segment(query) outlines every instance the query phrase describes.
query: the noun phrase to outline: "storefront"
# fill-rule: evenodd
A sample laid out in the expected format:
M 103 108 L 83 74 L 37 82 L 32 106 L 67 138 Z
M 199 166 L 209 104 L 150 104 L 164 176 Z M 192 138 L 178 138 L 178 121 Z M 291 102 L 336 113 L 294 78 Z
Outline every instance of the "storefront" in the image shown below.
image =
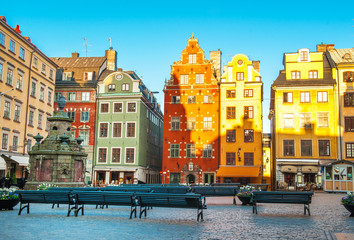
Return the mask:
M 334 162 L 324 167 L 324 177 L 325 175 L 324 184 L 324 190 L 328 192 L 342 192 L 353 191 L 354 180 L 353 179 L 353 174 L 354 162 L 343 160 L 339 160 L 341 161 Z

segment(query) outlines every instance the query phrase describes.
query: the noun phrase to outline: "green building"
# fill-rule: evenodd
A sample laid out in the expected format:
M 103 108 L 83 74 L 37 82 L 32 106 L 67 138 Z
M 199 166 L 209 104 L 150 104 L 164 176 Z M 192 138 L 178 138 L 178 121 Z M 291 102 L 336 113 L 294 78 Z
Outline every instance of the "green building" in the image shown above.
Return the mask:
M 120 70 L 114 71 L 107 70 L 103 72 L 98 82 L 97 105 L 96 137 L 95 156 L 93 170 L 94 185 L 102 185 L 124 183 L 156 183 L 160 182 L 160 173 L 162 162 L 163 115 L 153 93 L 147 89 L 142 80 L 132 71 L 124 71 Z

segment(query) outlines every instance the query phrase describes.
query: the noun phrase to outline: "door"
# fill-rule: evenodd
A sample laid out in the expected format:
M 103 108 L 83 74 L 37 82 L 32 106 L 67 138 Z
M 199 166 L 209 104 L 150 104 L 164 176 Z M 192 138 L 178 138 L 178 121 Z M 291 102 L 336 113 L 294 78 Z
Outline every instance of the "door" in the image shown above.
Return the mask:
M 133 182 L 133 173 L 131 172 L 125 172 L 124 175 L 124 184 L 132 184 Z
M 105 177 L 106 173 L 103 171 L 98 171 L 97 173 L 97 177 L 96 181 L 98 185 L 100 185 L 105 183 Z
M 214 174 L 212 173 L 204 173 L 204 183 L 210 184 L 214 183 Z
M 187 177 L 187 183 L 191 184 L 195 183 L 195 176 L 193 174 L 189 174 Z
M 75 166 L 74 175 L 74 182 L 82 182 L 83 180 L 83 161 L 79 160 L 80 161 L 75 161 L 74 166 Z

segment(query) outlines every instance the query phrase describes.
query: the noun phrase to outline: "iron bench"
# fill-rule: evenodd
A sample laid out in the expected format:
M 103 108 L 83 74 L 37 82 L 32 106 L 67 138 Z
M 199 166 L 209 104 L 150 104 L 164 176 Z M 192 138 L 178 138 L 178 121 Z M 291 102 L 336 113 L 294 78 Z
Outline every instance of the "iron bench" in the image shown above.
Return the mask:
M 75 200 L 71 194 L 70 195 L 70 191 L 46 191 L 26 190 L 20 190 L 15 192 L 19 195 L 20 203 L 20 207 L 18 215 L 21 215 L 21 213 L 26 207 L 27 209 L 27 214 L 29 214 L 30 208 L 30 203 L 44 203 L 53 204 L 68 204 L 68 211 L 67 216 L 69 216 L 71 211 L 75 208 Z
M 304 215 L 306 215 L 306 211 L 307 211 L 309 216 L 310 216 L 310 206 L 313 194 L 313 192 L 284 192 L 270 191 L 266 192 L 258 191 L 254 191 L 252 194 L 251 202 L 253 206 L 253 213 L 254 213 L 258 214 L 257 207 L 257 203 L 274 203 L 295 204 L 304 204 Z
M 139 218 L 141 218 L 142 214 L 147 215 L 147 207 L 156 207 L 179 208 L 193 208 L 197 209 L 197 222 L 200 218 L 203 222 L 203 209 L 207 208 L 205 204 L 205 198 L 198 194 L 189 193 L 185 194 L 174 194 L 152 193 L 136 193 L 137 200 L 140 206 L 140 213 Z
M 236 201 L 235 197 L 239 188 L 238 186 L 194 186 L 196 187 L 192 187 L 192 192 L 199 194 L 206 197 L 209 196 L 209 197 L 224 196 L 232 196 L 233 198 L 233 204 L 236 205 Z

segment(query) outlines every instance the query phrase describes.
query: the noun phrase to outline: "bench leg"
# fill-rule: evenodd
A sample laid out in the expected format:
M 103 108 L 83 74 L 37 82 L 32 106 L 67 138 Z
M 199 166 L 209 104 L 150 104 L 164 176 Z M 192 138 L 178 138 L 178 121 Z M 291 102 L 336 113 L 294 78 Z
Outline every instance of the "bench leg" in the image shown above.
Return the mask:
M 140 206 L 140 213 L 139 218 L 141 218 L 141 217 L 144 212 L 145 218 L 147 214 L 147 212 L 146 214 L 147 210 L 146 206 L 142 206 L 144 207 Z
M 197 212 L 197 220 L 199 223 L 199 218 L 202 222 L 203 220 L 203 209 L 198 209 Z
M 307 210 L 309 217 L 310 215 L 310 205 L 308 204 L 304 204 L 304 215 L 306 215 L 306 210 Z
M 134 212 L 135 217 L 136 219 L 136 213 L 137 209 L 136 206 L 131 206 L 130 219 L 131 219 Z
M 257 207 L 256 203 L 254 201 L 253 206 L 253 215 L 254 213 L 258 214 Z
M 236 205 L 236 199 L 234 195 L 233 200 L 233 204 Z
M 20 203 L 20 209 L 18 215 L 21 215 L 21 213 L 23 210 L 23 209 L 27 208 L 27 214 L 29 214 L 29 203 L 25 204 L 24 205 L 22 208 L 22 203 Z

